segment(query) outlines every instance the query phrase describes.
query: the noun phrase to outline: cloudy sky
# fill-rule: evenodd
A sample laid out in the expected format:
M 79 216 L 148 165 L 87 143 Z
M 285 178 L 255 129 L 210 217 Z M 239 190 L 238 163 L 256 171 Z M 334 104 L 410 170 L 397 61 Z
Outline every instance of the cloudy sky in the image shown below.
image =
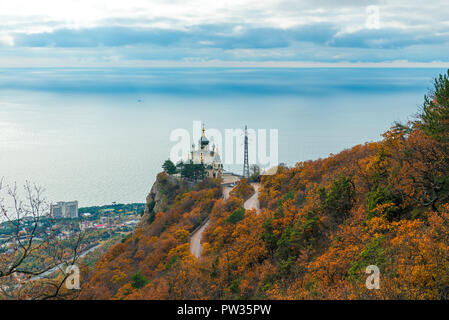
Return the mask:
M 5 0 L 0 2 L 0 67 L 93 66 L 274 66 L 365 65 L 420 66 L 449 66 L 449 2 L 445 0 L 428 1 L 424 6 L 422 0 L 334 0 L 238 0 L 39 0 Z

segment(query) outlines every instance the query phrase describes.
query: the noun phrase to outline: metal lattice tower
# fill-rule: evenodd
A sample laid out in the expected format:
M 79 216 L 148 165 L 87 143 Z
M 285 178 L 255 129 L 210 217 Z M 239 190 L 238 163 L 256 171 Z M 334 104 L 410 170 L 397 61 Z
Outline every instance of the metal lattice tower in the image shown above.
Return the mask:
M 249 170 L 248 151 L 248 138 L 247 127 L 245 124 L 245 129 L 244 148 L 244 158 L 243 177 L 247 179 L 248 179 L 250 175 Z

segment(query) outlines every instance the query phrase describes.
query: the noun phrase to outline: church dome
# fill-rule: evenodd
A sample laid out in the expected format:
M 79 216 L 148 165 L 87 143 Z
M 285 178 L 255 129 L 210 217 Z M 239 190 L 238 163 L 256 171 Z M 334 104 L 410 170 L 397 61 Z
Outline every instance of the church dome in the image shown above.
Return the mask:
M 205 134 L 205 129 L 203 125 L 202 134 L 202 135 L 200 139 L 199 140 L 199 144 L 201 149 L 205 148 L 204 147 L 209 145 L 209 141 L 206 137 Z
M 202 145 L 207 145 L 209 144 L 209 140 L 204 136 L 201 136 L 200 141 L 199 139 L 200 145 L 204 146 Z

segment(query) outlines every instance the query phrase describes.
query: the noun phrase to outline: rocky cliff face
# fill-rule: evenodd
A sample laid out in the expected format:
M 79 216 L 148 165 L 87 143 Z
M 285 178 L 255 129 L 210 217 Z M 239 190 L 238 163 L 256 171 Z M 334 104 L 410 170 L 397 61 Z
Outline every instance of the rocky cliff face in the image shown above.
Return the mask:
M 156 180 L 151 189 L 146 199 L 146 205 L 142 221 L 148 221 L 150 224 L 154 218 L 154 215 L 158 212 L 165 211 L 168 207 L 173 202 L 176 195 L 182 193 L 185 189 L 186 191 L 188 186 L 186 182 L 179 181 L 178 179 L 169 175 L 164 172 L 160 172 L 157 176 Z

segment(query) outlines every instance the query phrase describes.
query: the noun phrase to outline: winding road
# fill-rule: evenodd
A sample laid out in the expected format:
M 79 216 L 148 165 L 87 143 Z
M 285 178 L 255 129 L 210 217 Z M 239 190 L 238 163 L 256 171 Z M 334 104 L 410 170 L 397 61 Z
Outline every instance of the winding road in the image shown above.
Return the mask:
M 200 258 L 202 250 L 201 238 L 204 231 L 210 223 L 209 218 L 204 225 L 192 234 L 191 238 L 190 239 L 190 250 L 193 255 L 198 258 Z
M 245 210 L 249 210 L 256 209 L 256 212 L 259 212 L 260 208 L 259 199 L 258 201 L 259 191 L 259 187 L 260 187 L 259 183 L 251 183 L 255 191 L 255 193 L 249 198 L 244 202 L 244 208 Z
M 37 280 L 45 278 L 55 272 L 61 270 L 62 267 L 68 264 L 67 263 L 67 262 L 63 263 L 62 263 L 50 269 L 43 273 L 33 277 L 28 280 L 29 281 Z M 78 259 L 83 257 L 89 253 L 97 249 L 102 245 L 100 244 L 99 244 L 95 246 L 88 249 L 87 249 L 80 254 L 78 255 Z
M 205 230 L 208 226 L 210 222 L 209 218 L 202 226 L 191 235 L 190 242 L 190 251 L 193 255 L 199 259 L 201 257 L 202 247 L 201 241 L 202 235 Z M 260 209 L 258 198 L 259 183 L 252 183 L 251 185 L 255 188 L 255 193 L 248 199 L 244 203 L 244 208 L 247 210 L 256 209 L 257 213 Z M 223 199 L 226 201 L 229 197 L 230 192 L 233 188 L 229 184 L 237 181 L 239 179 L 235 177 L 234 181 L 231 181 L 224 179 L 223 186 Z

